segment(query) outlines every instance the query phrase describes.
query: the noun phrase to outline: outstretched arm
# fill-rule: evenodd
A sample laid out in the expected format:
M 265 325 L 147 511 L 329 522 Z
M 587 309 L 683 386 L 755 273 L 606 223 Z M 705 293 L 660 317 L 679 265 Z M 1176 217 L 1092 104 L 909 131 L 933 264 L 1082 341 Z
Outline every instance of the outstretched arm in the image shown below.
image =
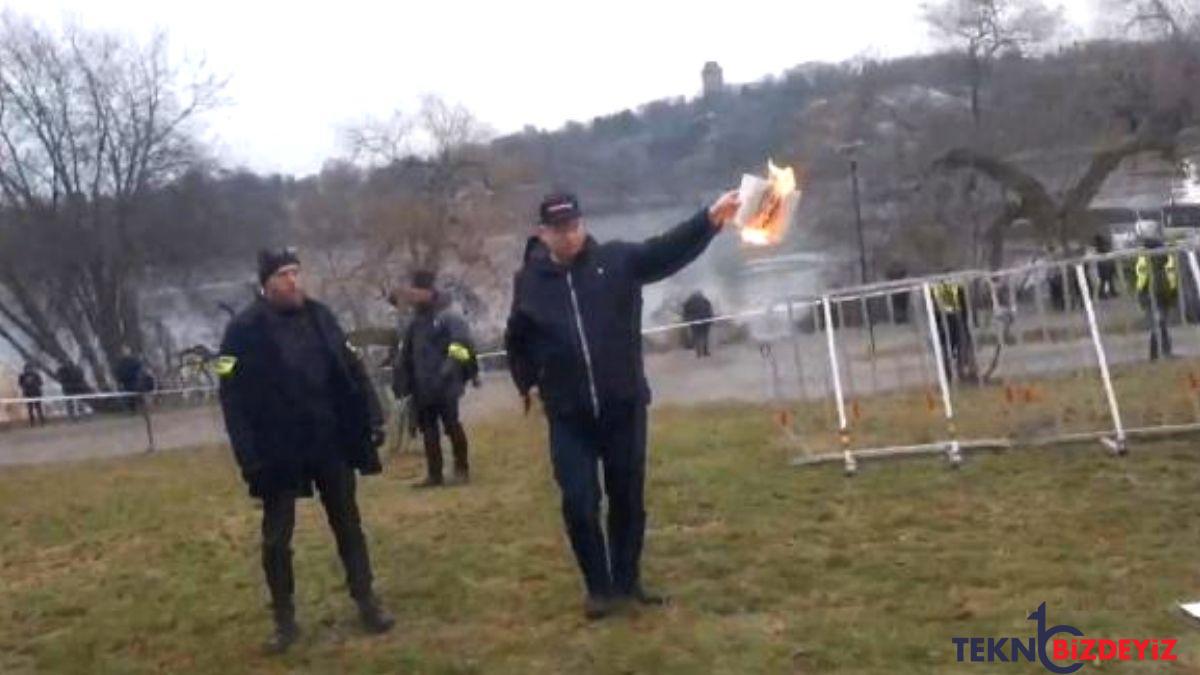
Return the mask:
M 641 283 L 652 283 L 671 276 L 696 259 L 703 252 L 714 237 L 732 217 L 738 208 L 737 191 L 726 193 L 709 207 L 697 213 L 691 218 L 665 233 L 634 245 L 632 253 L 634 273 Z

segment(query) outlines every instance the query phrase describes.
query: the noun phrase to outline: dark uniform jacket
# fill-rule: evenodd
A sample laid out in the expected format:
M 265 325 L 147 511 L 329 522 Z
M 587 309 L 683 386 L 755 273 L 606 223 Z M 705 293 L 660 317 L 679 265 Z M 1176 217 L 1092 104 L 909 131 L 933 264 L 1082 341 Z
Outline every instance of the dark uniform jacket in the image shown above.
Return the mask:
M 31 371 L 23 371 L 18 378 L 18 383 L 23 396 L 27 398 L 38 398 L 42 396 L 43 392 L 43 379 L 37 372 Z
M 404 331 L 398 362 L 394 371 L 393 392 L 398 398 L 412 395 L 418 407 L 422 407 L 457 401 L 465 392 L 465 383 L 475 378 L 479 371 L 476 351 L 468 325 L 462 317 L 451 309 L 446 298 L 438 293 L 433 305 L 416 312 Z M 469 357 L 461 363 L 449 355 L 451 345 L 459 345 L 467 350 Z
M 711 301 L 701 293 L 697 292 L 688 297 L 685 301 L 682 307 L 682 317 L 685 322 L 694 322 L 701 321 L 713 318 L 714 314 L 714 310 Z
M 281 348 L 274 339 L 272 308 L 261 298 L 233 319 L 226 331 L 218 363 L 221 404 L 232 449 L 253 496 L 260 497 L 283 491 L 293 491 L 302 496 L 312 496 L 310 470 L 313 427 L 311 401 L 306 400 L 307 384 L 285 362 Z M 313 323 L 320 347 L 328 361 L 328 391 L 324 399 L 330 403 L 334 428 L 317 430 L 334 443 L 333 453 L 350 467 L 365 475 L 378 473 L 382 470 L 372 431 L 383 426 L 380 405 L 360 360 L 352 351 L 333 313 L 325 305 L 309 299 L 302 310 Z
M 590 238 L 569 268 L 552 262 L 547 248 L 536 239 L 528 241 L 523 267 L 515 274 L 513 303 L 505 335 L 510 370 L 517 388 L 524 394 L 536 385 L 547 413 L 556 416 L 584 415 L 598 417 L 603 406 L 619 403 L 650 403 L 650 391 L 644 375 L 641 332 L 642 286 L 671 276 L 699 256 L 717 232 L 705 209 L 668 232 L 639 243 L 616 241 L 601 244 Z

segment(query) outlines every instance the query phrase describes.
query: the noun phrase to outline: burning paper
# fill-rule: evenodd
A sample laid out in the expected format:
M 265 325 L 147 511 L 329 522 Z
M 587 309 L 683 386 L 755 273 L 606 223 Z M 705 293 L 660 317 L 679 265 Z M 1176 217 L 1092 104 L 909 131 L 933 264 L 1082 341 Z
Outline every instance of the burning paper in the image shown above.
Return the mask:
M 782 240 L 799 204 L 802 194 L 797 185 L 793 169 L 789 167 L 778 168 L 769 159 L 767 179 L 747 174 L 743 175 L 739 193 L 740 206 L 734 218 L 734 225 L 739 229 L 743 242 L 758 246 L 776 245 Z

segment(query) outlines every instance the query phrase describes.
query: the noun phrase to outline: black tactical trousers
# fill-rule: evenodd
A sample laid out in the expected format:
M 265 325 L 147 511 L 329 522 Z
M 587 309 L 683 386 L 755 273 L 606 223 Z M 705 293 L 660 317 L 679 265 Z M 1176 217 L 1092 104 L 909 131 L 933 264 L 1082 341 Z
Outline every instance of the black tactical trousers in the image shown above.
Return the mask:
M 356 600 L 365 600 L 371 596 L 372 575 L 368 552 L 356 500 L 356 484 L 354 472 L 342 462 L 327 462 L 312 468 L 311 473 L 318 491 L 344 567 L 350 595 Z M 296 494 L 285 492 L 268 496 L 263 503 L 262 534 L 263 538 L 262 561 L 273 606 L 278 609 L 291 608 L 294 589 L 291 543 L 294 529 Z

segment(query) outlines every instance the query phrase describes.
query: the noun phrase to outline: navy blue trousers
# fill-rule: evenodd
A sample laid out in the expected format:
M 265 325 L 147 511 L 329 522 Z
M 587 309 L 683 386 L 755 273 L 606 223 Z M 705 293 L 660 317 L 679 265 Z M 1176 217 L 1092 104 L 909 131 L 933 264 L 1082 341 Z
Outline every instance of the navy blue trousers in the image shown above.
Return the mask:
M 603 405 L 599 419 L 588 416 L 549 419 L 551 453 L 555 476 L 562 493 L 562 510 L 567 532 L 589 594 L 595 596 L 629 594 L 640 582 L 640 560 L 643 547 L 646 519 L 644 502 L 647 408 L 638 403 Z M 607 539 L 601 525 L 601 471 L 604 491 L 608 498 Z

